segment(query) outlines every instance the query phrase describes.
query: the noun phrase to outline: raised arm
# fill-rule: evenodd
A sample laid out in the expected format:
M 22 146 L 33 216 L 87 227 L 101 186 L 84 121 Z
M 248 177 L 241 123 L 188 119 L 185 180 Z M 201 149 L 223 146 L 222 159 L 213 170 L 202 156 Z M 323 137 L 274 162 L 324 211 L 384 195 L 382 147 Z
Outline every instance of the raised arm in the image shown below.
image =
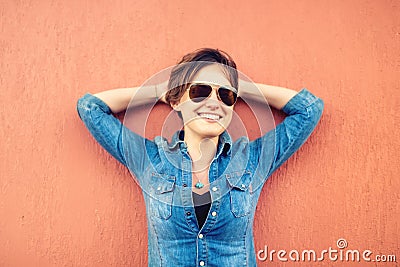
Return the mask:
M 252 145 L 258 148 L 260 161 L 262 173 L 259 177 L 267 178 L 292 155 L 299 149 L 311 134 L 315 128 L 322 114 L 324 104 L 322 100 L 304 88 L 298 92 L 297 91 L 281 87 L 250 83 L 245 81 L 240 81 L 239 86 L 239 95 L 245 99 L 264 101 L 263 97 L 267 100 L 268 104 L 273 107 L 284 112 L 287 116 L 284 121 L 276 126 L 275 130 L 269 132 L 260 138 L 254 141 Z M 275 144 L 273 154 L 273 158 L 271 158 L 270 148 L 273 141 Z
M 116 89 L 104 91 L 95 94 L 87 93 L 80 98 L 77 102 L 77 111 L 81 119 L 89 131 L 102 147 L 108 151 L 111 155 L 124 165 L 128 167 L 136 174 L 142 173 L 147 163 L 147 159 L 142 152 L 146 146 L 150 146 L 155 145 L 146 139 L 132 132 L 123 125 L 118 118 L 113 115 L 127 109 L 133 96 L 134 100 L 130 105 L 140 105 L 148 103 L 155 103 L 159 96 L 162 95 L 165 87 L 161 85 L 157 86 L 151 86 L 128 88 Z M 136 151 L 123 151 L 127 147 Z M 131 157 L 137 157 L 132 161 Z M 123 137 L 125 141 L 122 141 Z
M 139 105 L 153 103 L 158 100 L 165 102 L 164 97 L 163 98 L 166 88 L 166 84 L 165 83 L 158 85 L 148 85 L 140 87 L 124 88 L 108 90 L 97 93 L 93 95 L 97 97 L 107 104 L 113 113 L 118 113 L 126 110 L 133 96 L 134 98 L 134 102 L 130 104 Z

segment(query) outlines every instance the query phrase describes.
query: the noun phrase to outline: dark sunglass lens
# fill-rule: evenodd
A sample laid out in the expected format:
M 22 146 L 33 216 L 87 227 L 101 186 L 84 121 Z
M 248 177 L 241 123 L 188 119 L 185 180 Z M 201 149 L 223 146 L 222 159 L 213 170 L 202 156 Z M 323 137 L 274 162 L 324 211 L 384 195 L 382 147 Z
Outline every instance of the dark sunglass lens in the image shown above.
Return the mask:
M 237 94 L 231 90 L 223 87 L 220 87 L 218 91 L 219 95 L 220 98 L 222 102 L 228 106 L 232 106 L 236 102 L 237 98 Z
M 189 96 L 192 101 L 197 103 L 202 101 L 207 98 L 210 94 L 212 90 L 212 87 L 208 85 L 196 84 L 195 84 L 191 86 L 189 92 Z

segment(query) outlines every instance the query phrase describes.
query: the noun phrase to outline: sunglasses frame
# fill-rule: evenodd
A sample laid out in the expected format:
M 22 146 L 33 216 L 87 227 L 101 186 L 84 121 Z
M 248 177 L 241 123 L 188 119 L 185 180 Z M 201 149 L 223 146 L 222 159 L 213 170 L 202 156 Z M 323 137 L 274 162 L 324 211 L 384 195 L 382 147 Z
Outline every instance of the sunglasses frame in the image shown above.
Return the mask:
M 213 91 L 215 89 L 216 89 L 216 93 L 218 100 L 227 106 L 232 106 L 237 102 L 238 94 L 238 89 L 228 85 L 222 85 L 215 83 L 203 81 L 195 81 L 197 82 L 190 83 L 188 86 L 187 91 L 190 90 L 193 85 L 206 85 L 211 87 Z M 227 105 L 221 98 L 219 94 L 219 89 L 222 88 L 232 91 L 236 95 L 234 103 L 231 105 Z M 191 101 L 195 103 L 199 103 L 207 99 L 211 96 L 212 92 L 211 90 L 209 94 L 209 95 L 202 100 L 198 102 L 192 101 L 194 100 L 190 97 L 190 93 L 189 92 L 189 97 Z

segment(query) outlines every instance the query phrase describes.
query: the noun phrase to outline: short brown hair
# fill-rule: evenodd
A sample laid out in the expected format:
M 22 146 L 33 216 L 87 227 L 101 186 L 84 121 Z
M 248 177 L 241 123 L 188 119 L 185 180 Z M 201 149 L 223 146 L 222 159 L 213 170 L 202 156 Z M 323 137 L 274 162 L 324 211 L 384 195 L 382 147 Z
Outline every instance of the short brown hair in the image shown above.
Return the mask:
M 194 76 L 203 68 L 214 63 L 218 63 L 223 65 L 223 70 L 229 81 L 234 88 L 238 88 L 238 74 L 234 60 L 225 52 L 219 49 L 205 48 L 201 48 L 184 56 L 178 64 L 172 69 L 168 85 L 168 91 L 165 97 L 167 104 L 178 102 L 185 92 L 187 84 L 190 83 Z M 197 63 L 190 63 L 195 62 Z

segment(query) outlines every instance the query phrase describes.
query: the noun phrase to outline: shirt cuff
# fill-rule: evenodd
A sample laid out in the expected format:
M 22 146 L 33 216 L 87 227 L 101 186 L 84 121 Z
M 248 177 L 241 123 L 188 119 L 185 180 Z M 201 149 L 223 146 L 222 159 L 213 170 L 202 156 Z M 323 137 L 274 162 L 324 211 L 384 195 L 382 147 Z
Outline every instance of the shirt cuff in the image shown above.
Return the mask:
M 288 103 L 282 108 L 282 111 L 289 115 L 296 113 L 297 111 L 305 109 L 311 105 L 319 99 L 319 98 L 314 95 L 309 91 L 305 88 L 302 89 L 302 90 L 298 92 L 295 96 L 290 99 Z

